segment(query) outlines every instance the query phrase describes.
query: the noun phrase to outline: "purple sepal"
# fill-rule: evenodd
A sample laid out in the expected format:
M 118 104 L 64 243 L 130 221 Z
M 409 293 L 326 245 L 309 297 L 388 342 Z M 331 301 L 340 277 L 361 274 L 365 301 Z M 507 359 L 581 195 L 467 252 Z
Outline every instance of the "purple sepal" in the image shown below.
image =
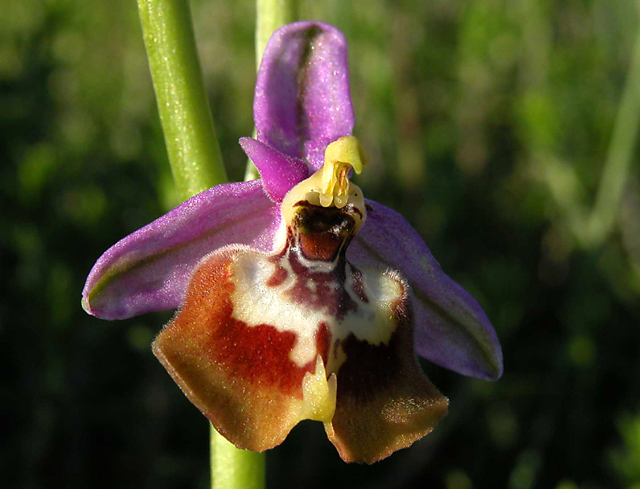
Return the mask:
M 303 160 L 283 154 L 267 144 L 261 142 L 251 138 L 244 137 L 240 139 L 240 145 L 247 155 L 254 163 L 260 173 L 265 191 L 274 202 L 281 202 L 288 191 L 301 181 L 309 177 L 309 170 L 306 164 Z
M 220 185 L 195 196 L 173 210 L 115 244 L 100 257 L 89 274 L 83 292 L 83 306 L 88 313 L 104 319 L 123 319 L 147 312 L 175 308 L 181 303 L 192 271 L 201 258 L 215 250 L 230 243 L 245 244 L 259 250 L 269 251 L 280 220 L 279 210 L 264 193 L 261 180 Z
M 415 332 L 415 345 L 416 353 L 439 365 L 465 375 L 480 378 L 494 380 L 501 376 L 503 369 L 501 348 L 496 334 L 485 313 L 472 296 L 444 273 L 420 236 L 400 214 L 380 204 L 367 200 L 372 209 L 367 212 L 367 220 L 348 251 L 348 256 L 355 264 L 364 263 L 376 266 L 385 266 L 400 271 L 410 284 L 414 298 Z
M 331 142 L 343 136 L 350 135 L 354 124 L 354 115 L 350 95 L 347 56 L 347 45 L 343 34 L 333 26 L 318 22 L 298 22 L 282 27 L 274 33 L 266 47 L 258 74 L 254 102 L 254 118 L 259 140 L 292 157 L 307 159 L 315 170 L 322 165 L 324 148 Z

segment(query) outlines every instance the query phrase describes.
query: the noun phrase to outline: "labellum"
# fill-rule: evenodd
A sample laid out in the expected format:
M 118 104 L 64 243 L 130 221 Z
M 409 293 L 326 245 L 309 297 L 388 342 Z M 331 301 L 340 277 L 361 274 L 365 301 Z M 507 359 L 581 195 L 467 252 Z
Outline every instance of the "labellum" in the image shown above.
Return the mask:
M 238 245 L 221 248 L 202 259 L 191 278 L 185 300 L 173 321 L 167 325 L 154 342 L 153 351 L 190 400 L 208 417 L 218 431 L 239 448 L 260 451 L 279 445 L 298 422 L 305 419 L 322 421 L 329 438 L 345 461 L 375 462 L 408 445 L 430 432 L 447 411 L 447 401 L 421 372 L 414 354 L 412 308 L 407 283 L 394 271 L 356 267 L 346 259 L 346 249 L 364 223 L 367 211 L 361 189 L 349 181 L 349 171 L 361 172 L 367 158 L 355 137 L 347 136 L 327 146 L 324 167 L 286 193 L 281 206 L 282 223 L 271 254 Z

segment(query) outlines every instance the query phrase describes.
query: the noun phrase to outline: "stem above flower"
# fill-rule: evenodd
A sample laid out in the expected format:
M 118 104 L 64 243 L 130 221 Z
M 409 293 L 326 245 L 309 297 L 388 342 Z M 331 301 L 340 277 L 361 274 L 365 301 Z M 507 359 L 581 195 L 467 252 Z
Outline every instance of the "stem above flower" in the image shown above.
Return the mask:
M 137 0 L 146 48 L 169 158 L 174 178 L 180 197 L 184 200 L 215 185 L 228 182 L 224 167 L 202 79 L 202 74 L 196 48 L 189 4 L 186 0 Z
M 297 0 L 256 0 L 256 30 L 255 39 L 256 69 L 259 69 L 260 64 L 267 43 L 274 31 L 286 24 L 296 21 L 298 17 Z M 258 171 L 250 159 L 246 165 L 245 176 L 245 181 L 253 180 L 259 177 Z M 254 129 L 254 137 L 256 137 L 256 133 Z
M 297 0 L 256 0 L 256 34 L 255 39 L 256 61 L 256 69 L 258 69 L 267 43 L 274 31 L 286 24 L 291 23 L 297 20 Z

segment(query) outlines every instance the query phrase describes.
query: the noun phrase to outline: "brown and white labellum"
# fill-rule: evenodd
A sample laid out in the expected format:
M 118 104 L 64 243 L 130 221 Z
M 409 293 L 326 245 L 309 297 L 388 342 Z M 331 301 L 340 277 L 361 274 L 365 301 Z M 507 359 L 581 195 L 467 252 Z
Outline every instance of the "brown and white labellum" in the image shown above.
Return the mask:
M 373 463 L 429 433 L 446 413 L 447 401 L 421 372 L 414 355 L 411 301 L 407 284 L 396 272 L 357 267 L 346 259 L 346 248 L 365 221 L 366 209 L 360 188 L 346 181 L 348 201 L 321 206 L 320 171 L 290 190 L 282 203 L 282 225 L 271 255 L 243 246 L 228 246 L 205 257 L 193 273 L 185 300 L 174 319 L 162 330 L 152 346 L 156 355 L 190 400 L 205 414 L 220 433 L 239 448 L 262 451 L 280 444 L 298 422 L 305 419 L 322 420 L 329 438 L 345 461 Z

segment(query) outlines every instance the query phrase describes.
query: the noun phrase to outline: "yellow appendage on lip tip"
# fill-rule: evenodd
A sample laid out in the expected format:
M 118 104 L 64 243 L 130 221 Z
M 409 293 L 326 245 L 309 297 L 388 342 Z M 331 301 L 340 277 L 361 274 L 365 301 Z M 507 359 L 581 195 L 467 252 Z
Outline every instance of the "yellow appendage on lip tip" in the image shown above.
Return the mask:
M 322 187 L 319 196 L 320 204 L 324 207 L 328 207 L 334 205 L 339 208 L 343 207 L 348 203 L 349 189 L 349 184 L 348 173 L 351 168 L 359 175 L 368 163 L 370 159 L 367 151 L 355 136 L 345 136 L 328 145 L 325 151 L 324 165 L 322 171 Z
M 307 372 L 304 377 L 302 385 L 303 393 L 303 401 L 300 414 L 301 419 L 308 419 L 326 422 L 330 422 L 335 412 L 337 389 L 336 373 L 327 376 L 324 363 L 320 355 L 317 354 L 315 372 Z

